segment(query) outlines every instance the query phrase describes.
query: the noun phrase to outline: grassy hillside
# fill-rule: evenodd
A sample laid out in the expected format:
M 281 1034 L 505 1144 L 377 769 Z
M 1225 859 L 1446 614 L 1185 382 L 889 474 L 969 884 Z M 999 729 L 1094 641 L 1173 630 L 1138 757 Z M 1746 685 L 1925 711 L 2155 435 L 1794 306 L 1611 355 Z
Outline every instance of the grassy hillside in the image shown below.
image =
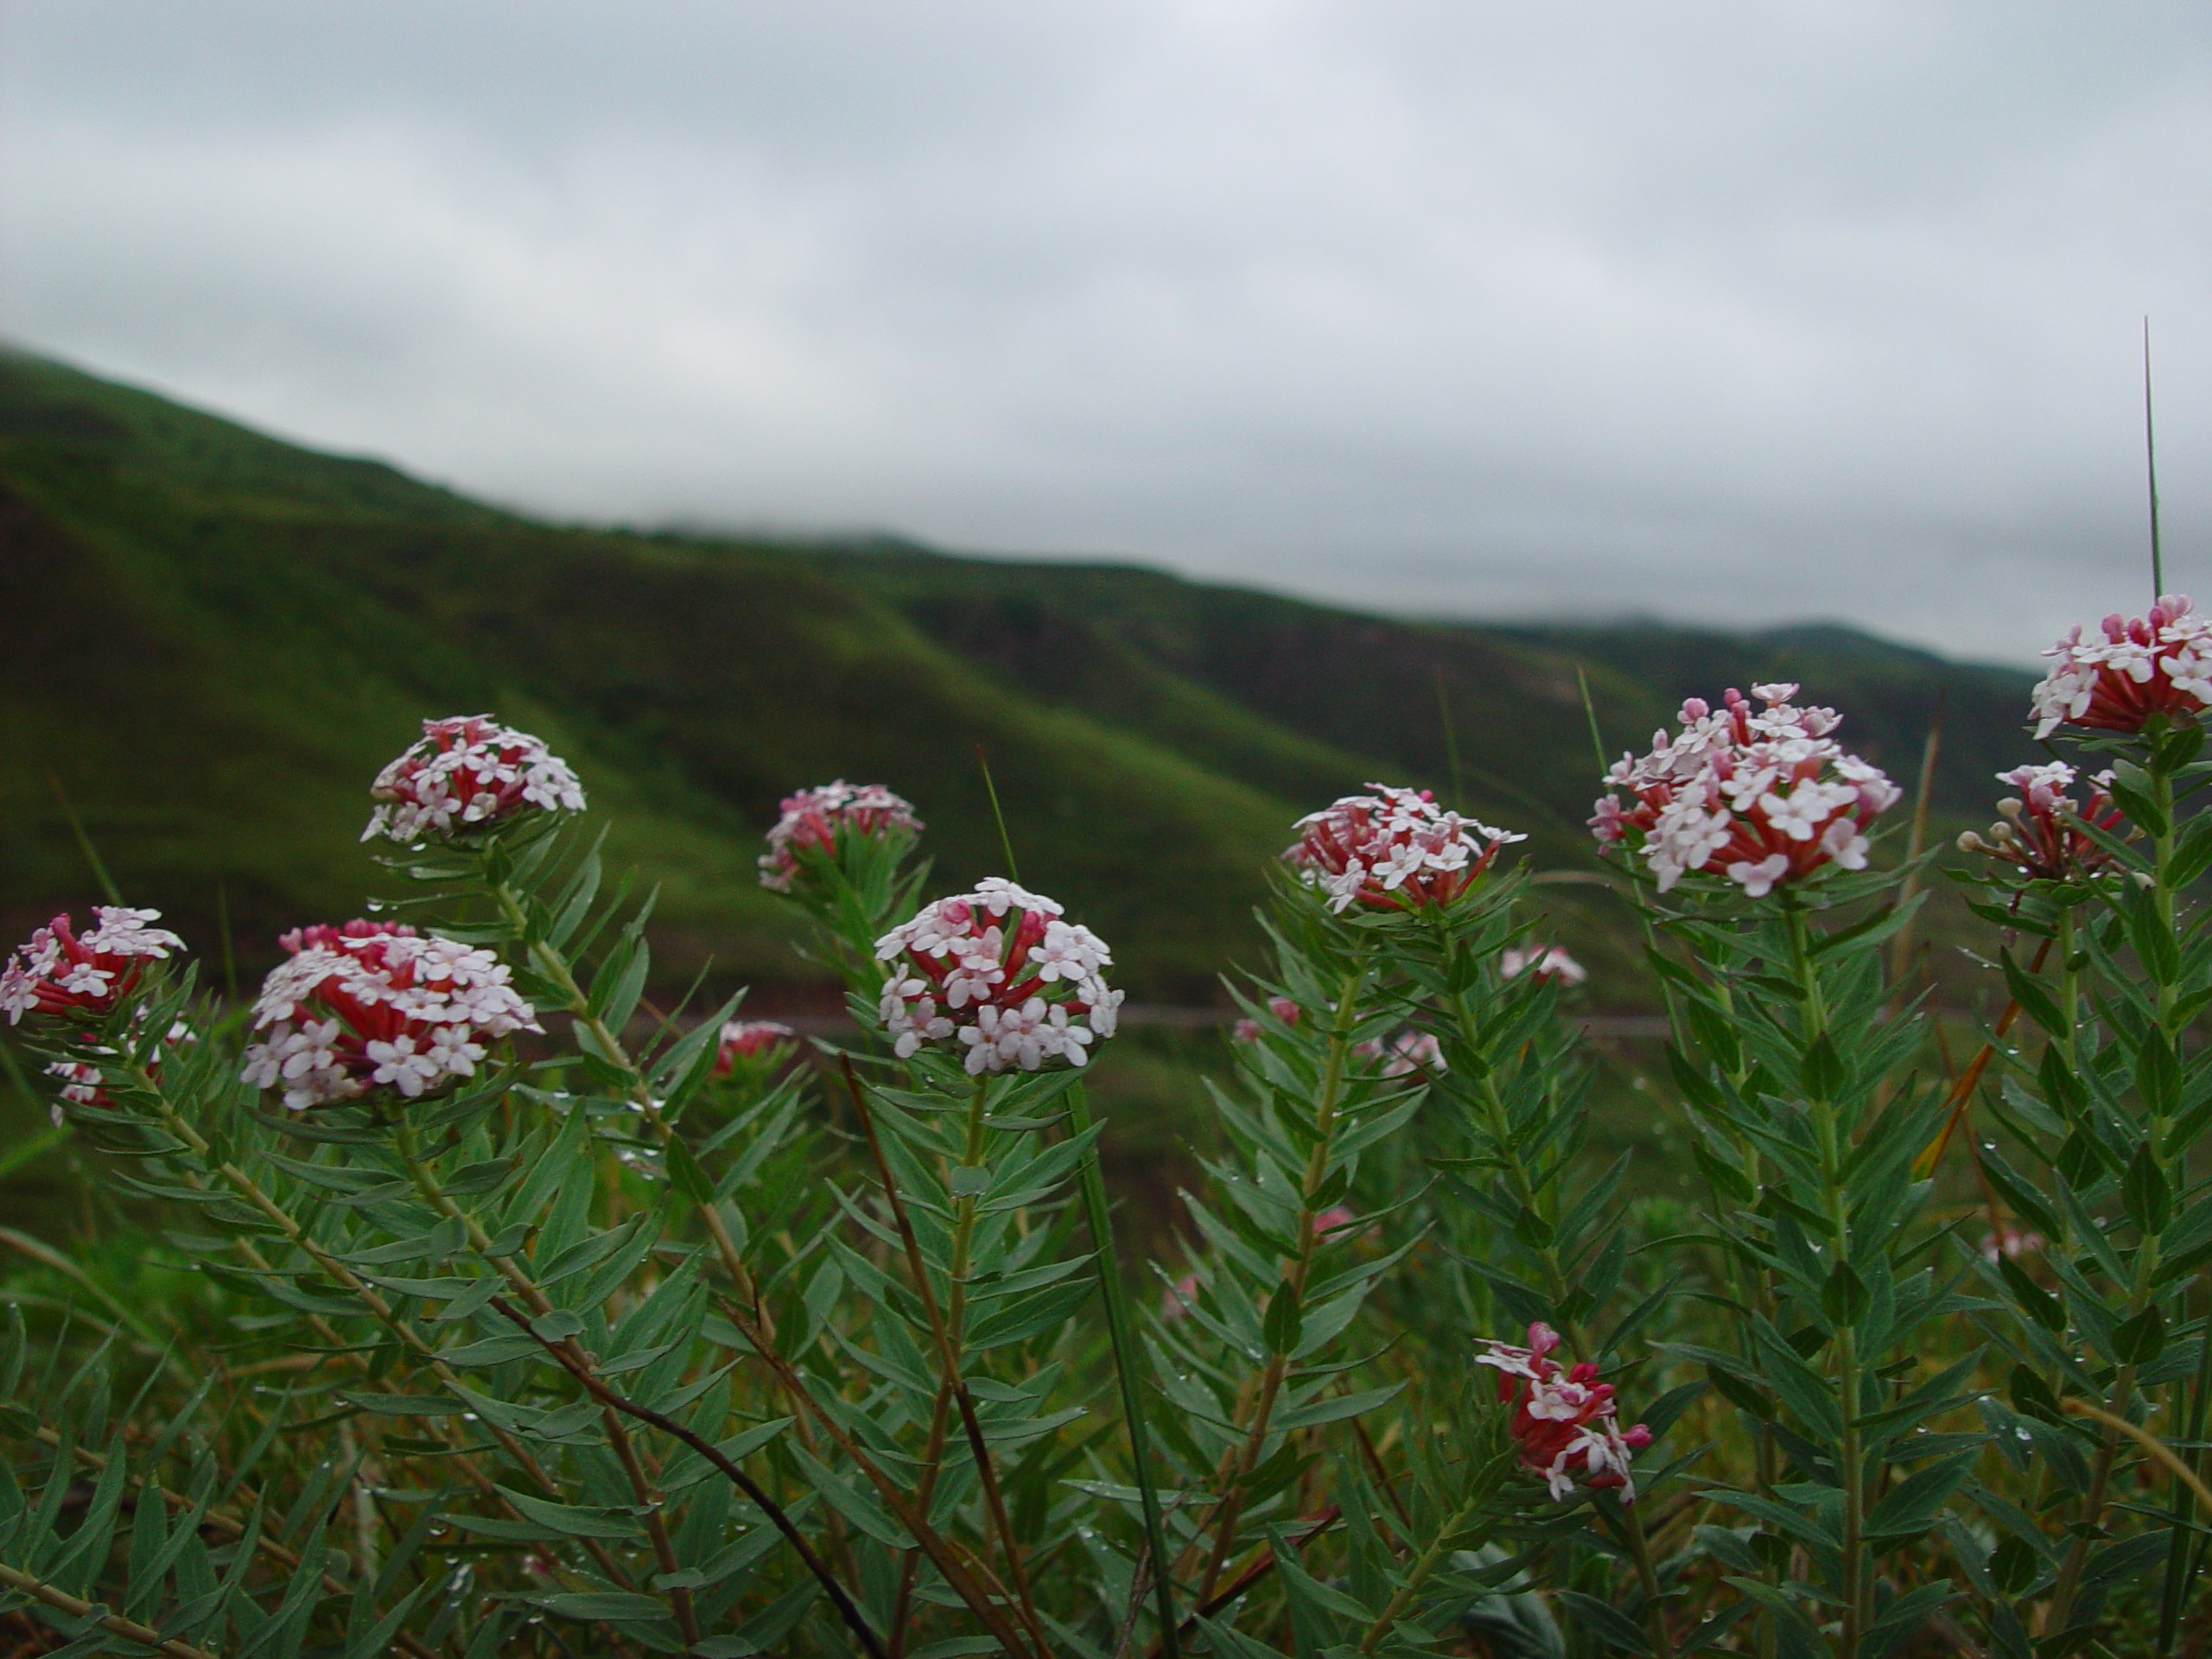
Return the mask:
M 1950 711 L 1939 803 L 1979 819 L 1991 769 L 2028 753 L 2018 727 L 2027 676 L 1959 665 L 1834 629 L 1735 639 L 1646 627 L 1567 632 L 1394 621 L 1133 568 L 959 559 L 894 543 L 830 548 L 555 527 L 480 505 L 373 462 L 319 454 L 34 357 L 0 356 L 0 630 L 14 671 L 0 686 L 0 924 L 12 933 L 91 893 L 64 798 L 134 898 L 164 907 L 213 955 L 226 913 L 244 972 L 257 971 L 283 926 L 353 911 L 378 874 L 355 842 L 368 778 L 425 714 L 487 709 L 540 732 L 575 761 L 616 830 L 613 849 L 662 885 L 658 944 L 671 977 L 713 958 L 720 979 L 800 980 L 779 917 L 753 882 L 757 836 L 789 788 L 838 774 L 885 780 L 920 804 L 947 885 L 1000 864 L 976 753 L 988 755 L 1025 874 L 1108 935 L 1139 998 L 1198 998 L 1247 943 L 1263 868 L 1298 813 L 1371 777 L 1425 784 L 1533 836 L 1529 855 L 1543 867 L 1584 867 L 1594 766 L 1576 677 L 1584 670 L 1614 747 L 1646 734 L 1687 690 L 1787 676 L 1847 709 L 1850 738 L 1909 779 L 1937 697 Z M 1600 897 L 1559 889 L 1569 939 L 1618 966 L 1617 1001 L 1634 1001 L 1631 948 Z

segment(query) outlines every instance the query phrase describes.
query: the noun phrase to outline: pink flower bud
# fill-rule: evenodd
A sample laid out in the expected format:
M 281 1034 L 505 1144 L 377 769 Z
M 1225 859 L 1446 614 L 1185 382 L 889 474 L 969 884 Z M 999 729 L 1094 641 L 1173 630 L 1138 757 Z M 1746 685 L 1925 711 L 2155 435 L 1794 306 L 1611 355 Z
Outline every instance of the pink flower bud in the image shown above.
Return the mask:
M 1986 837 L 1969 830 L 1960 836 L 1961 850 L 1985 855 L 2017 868 L 2025 877 L 2058 880 L 2100 871 L 2111 866 L 2113 856 L 2081 828 L 2085 820 L 2110 833 L 2124 835 L 2123 817 L 2106 791 L 2113 774 L 2107 770 L 2093 778 L 2087 807 L 2075 804 L 2068 792 L 2076 779 L 2075 768 L 2060 761 L 2041 766 L 2024 766 L 1997 775 L 2018 792 L 1999 802 L 1999 821 L 1991 826 Z
M 728 1075 L 739 1062 L 760 1060 L 772 1064 L 779 1063 L 797 1043 L 797 1033 L 788 1026 L 774 1021 L 745 1021 L 732 1020 L 721 1027 L 715 1071 L 717 1075 Z
M 542 739 L 497 724 L 490 715 L 424 721 L 422 738 L 384 768 L 371 787 L 376 804 L 361 840 L 383 837 L 404 843 L 485 831 L 533 813 L 582 810 L 587 802 L 580 783 L 566 762 L 550 753 Z
M 767 833 L 769 851 L 759 859 L 761 885 L 774 892 L 789 892 L 802 873 L 801 854 L 811 850 L 834 858 L 841 842 L 858 838 L 911 842 L 925 828 L 909 803 L 880 785 L 851 785 L 840 779 L 823 786 L 801 791 L 782 801 L 780 819 Z

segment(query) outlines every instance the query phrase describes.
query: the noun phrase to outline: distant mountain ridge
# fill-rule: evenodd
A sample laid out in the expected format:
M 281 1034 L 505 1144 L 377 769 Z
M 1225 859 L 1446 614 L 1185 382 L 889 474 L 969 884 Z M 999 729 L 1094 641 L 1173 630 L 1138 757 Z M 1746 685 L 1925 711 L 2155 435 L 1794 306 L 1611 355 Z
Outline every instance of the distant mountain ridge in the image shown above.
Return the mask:
M 834 775 L 886 781 L 920 806 L 944 885 L 995 871 L 1001 861 L 976 755 L 995 772 L 1026 880 L 1059 897 L 1113 943 L 1122 980 L 1144 998 L 1210 998 L 1216 973 L 1248 947 L 1265 868 L 1298 815 L 1372 778 L 1425 785 L 1532 837 L 1526 853 L 1542 867 L 1589 867 L 1586 817 L 1597 774 L 1577 672 L 1586 677 L 1610 748 L 1641 744 L 1688 692 L 1788 677 L 1847 713 L 1846 736 L 1910 785 L 1937 700 L 1948 711 L 1936 804 L 1958 822 L 1980 820 L 1999 766 L 2033 756 L 2022 728 L 2029 674 L 1961 664 L 1847 631 L 1809 626 L 1745 636 L 1658 627 L 1512 627 L 1395 620 L 1131 566 L 962 558 L 882 537 L 833 544 L 557 527 L 475 502 L 378 462 L 324 455 L 47 359 L 0 354 L 0 633 L 11 670 L 0 682 L 0 923 L 15 930 L 94 896 L 64 798 L 133 899 L 162 906 L 194 940 L 213 940 L 227 915 L 242 972 L 257 969 L 280 928 L 354 911 L 379 874 L 356 845 L 368 779 L 427 714 L 493 709 L 569 753 L 614 826 L 612 849 L 661 886 L 657 942 L 671 977 L 713 959 L 718 976 L 798 983 L 786 920 L 757 890 L 752 861 L 780 794 Z M 1634 949 L 1603 896 L 1561 888 L 1560 925 L 1573 943 L 1629 967 Z

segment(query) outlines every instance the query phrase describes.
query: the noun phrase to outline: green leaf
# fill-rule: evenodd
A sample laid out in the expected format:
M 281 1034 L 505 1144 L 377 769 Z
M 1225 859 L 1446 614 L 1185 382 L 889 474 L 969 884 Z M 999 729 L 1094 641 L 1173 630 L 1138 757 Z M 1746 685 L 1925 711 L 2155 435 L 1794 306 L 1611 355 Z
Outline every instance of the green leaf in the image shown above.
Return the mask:
M 634 1516 L 602 1508 L 583 1508 L 545 1501 L 501 1485 L 496 1490 L 527 1519 L 568 1536 L 607 1539 L 643 1539 L 644 1527 Z
M 1286 1281 L 1279 1282 L 1270 1295 L 1262 1325 L 1262 1338 L 1270 1353 L 1287 1355 L 1295 1351 L 1302 1328 L 1301 1311 L 1297 1289 Z
M 531 1332 L 547 1343 L 557 1343 L 580 1334 L 585 1327 L 583 1319 L 576 1313 L 568 1309 L 555 1308 L 530 1320 Z
M 1558 1596 L 1573 1623 L 1611 1650 L 1648 1655 L 1653 1651 L 1645 1631 L 1624 1614 L 1604 1602 L 1580 1592 L 1563 1589 Z
M 651 1597 L 623 1592 L 560 1592 L 531 1599 L 531 1604 L 561 1618 L 590 1622 L 629 1623 L 669 1620 L 670 1613 L 666 1605 Z
M 2153 893 L 2138 888 L 2126 911 L 2128 936 L 2144 970 L 2157 985 L 2171 985 L 2180 977 L 2181 960 L 2173 930 L 2159 917 Z
M 2164 1313 L 2155 1302 L 2119 1325 L 2113 1332 L 2113 1346 L 2115 1357 L 2122 1363 L 2145 1365 L 2155 1360 L 2165 1347 L 2166 1330 Z
M 2009 1535 L 2003 1538 L 1989 1555 L 1986 1567 L 1991 1579 L 1998 1589 L 2006 1596 L 2017 1596 L 2025 1591 L 2041 1573 L 2041 1561 L 2036 1552 L 2023 1539 Z
M 1847 1068 L 1827 1033 L 1823 1032 L 1808 1046 L 1800 1065 L 1801 1080 L 1808 1097 L 1821 1101 L 1833 1101 L 1840 1094 L 1847 1079 Z
M 2136 1058 L 2135 1075 L 2138 1088 L 2152 1113 L 2161 1119 L 2172 1116 L 2180 1106 L 2182 1079 L 2175 1052 L 2164 1033 L 2154 1026 L 2146 1031 Z
M 2147 1139 L 2139 1146 L 2122 1176 L 2122 1205 L 2129 1219 L 2148 1237 L 2162 1234 L 2172 1217 L 2172 1192 L 2152 1144 Z
M 2000 963 L 2011 999 L 2044 1032 L 2054 1037 L 2063 1038 L 2068 1035 L 2067 1023 L 2049 993 L 2018 966 L 2008 948 L 2000 951 Z
M 690 1204 L 702 1206 L 713 1202 L 714 1191 L 713 1184 L 683 1140 L 679 1135 L 671 1135 L 664 1148 L 664 1160 L 672 1189 Z
M 1821 1294 L 1821 1308 L 1832 1322 L 1840 1326 L 1854 1325 L 1864 1317 L 1871 1300 L 1866 1287 L 1847 1261 L 1839 1260 L 1827 1277 Z

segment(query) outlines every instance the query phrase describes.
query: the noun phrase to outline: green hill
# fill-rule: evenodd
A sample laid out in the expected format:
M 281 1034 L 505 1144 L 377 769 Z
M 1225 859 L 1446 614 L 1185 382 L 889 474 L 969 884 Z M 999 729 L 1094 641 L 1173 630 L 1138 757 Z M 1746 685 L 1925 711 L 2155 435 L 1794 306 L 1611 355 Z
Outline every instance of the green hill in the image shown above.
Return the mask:
M 781 915 L 756 889 L 752 861 L 781 793 L 834 775 L 882 780 L 918 802 L 948 887 L 999 864 L 976 753 L 988 755 L 1029 884 L 1056 894 L 1113 942 L 1124 981 L 1140 1000 L 1208 998 L 1219 968 L 1245 950 L 1264 867 L 1300 813 L 1372 777 L 1432 785 L 1491 820 L 1530 831 L 1539 865 L 1584 868 L 1594 768 L 1576 677 L 1581 664 L 1615 748 L 1648 734 L 1687 690 L 1784 676 L 1846 709 L 1848 736 L 1909 781 L 1938 696 L 1949 710 L 1939 804 L 1979 820 L 1991 771 L 2031 753 L 2019 728 L 2028 675 L 1958 665 L 1839 629 L 1733 638 L 1643 627 L 1565 632 L 1396 621 L 1128 567 L 955 558 L 901 543 L 795 544 L 553 526 L 484 506 L 375 462 L 319 454 L 46 359 L 0 356 L 0 630 L 11 670 L 0 684 L 0 925 L 16 937 L 48 912 L 93 896 L 64 798 L 134 900 L 160 905 L 213 958 L 226 915 L 243 974 L 258 970 L 282 927 L 355 912 L 378 873 L 357 845 L 367 779 L 427 714 L 489 709 L 540 733 L 575 762 L 615 830 L 612 849 L 662 885 L 657 944 L 671 980 L 712 957 L 719 978 L 802 988 Z M 1557 888 L 1569 940 L 1629 971 L 1632 952 L 1599 895 Z

